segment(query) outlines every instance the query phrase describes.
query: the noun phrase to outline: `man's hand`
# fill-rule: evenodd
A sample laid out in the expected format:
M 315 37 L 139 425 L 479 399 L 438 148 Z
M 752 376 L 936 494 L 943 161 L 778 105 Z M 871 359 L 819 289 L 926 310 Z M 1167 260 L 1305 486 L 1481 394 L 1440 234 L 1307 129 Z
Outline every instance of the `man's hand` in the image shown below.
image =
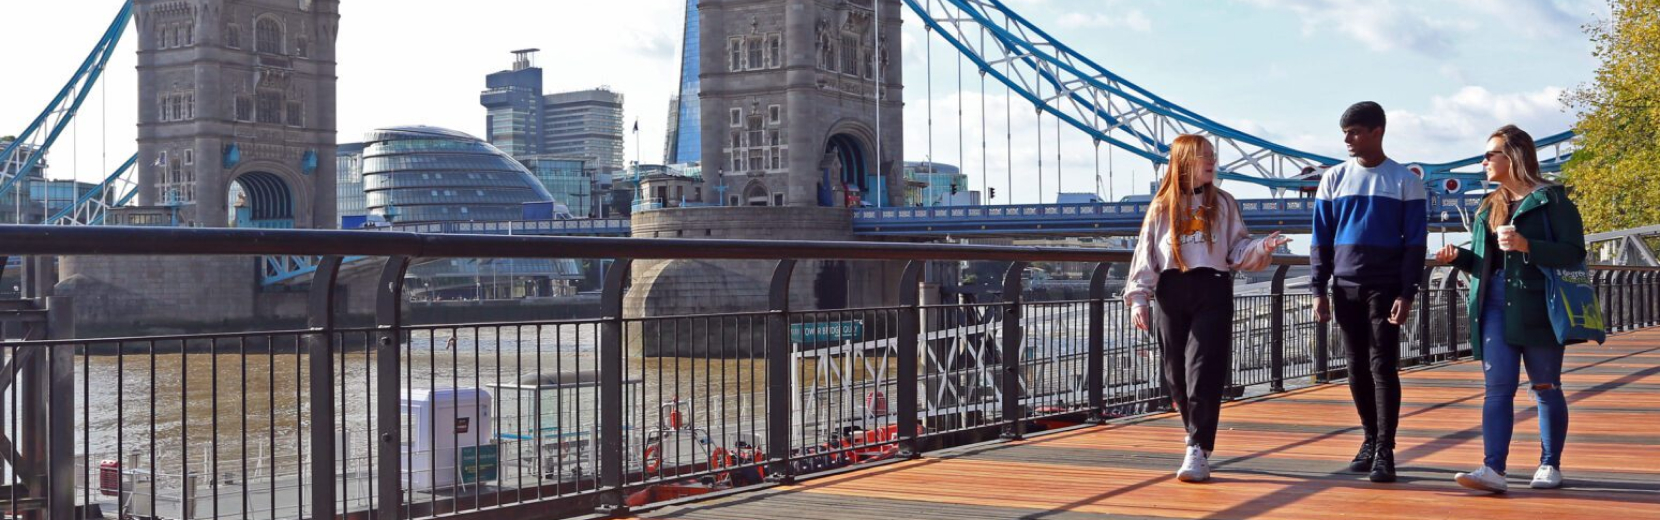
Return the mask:
M 1312 312 L 1313 318 L 1316 322 L 1323 323 L 1330 321 L 1331 317 L 1328 298 L 1324 296 L 1316 296 L 1314 306 Z
M 1390 323 L 1398 326 L 1404 324 L 1407 320 L 1413 305 L 1413 301 L 1408 298 L 1397 298 L 1393 305 L 1389 319 Z
M 1135 328 L 1145 331 L 1149 329 L 1151 322 L 1150 311 L 1150 307 L 1146 305 L 1137 305 L 1132 307 L 1132 322 Z

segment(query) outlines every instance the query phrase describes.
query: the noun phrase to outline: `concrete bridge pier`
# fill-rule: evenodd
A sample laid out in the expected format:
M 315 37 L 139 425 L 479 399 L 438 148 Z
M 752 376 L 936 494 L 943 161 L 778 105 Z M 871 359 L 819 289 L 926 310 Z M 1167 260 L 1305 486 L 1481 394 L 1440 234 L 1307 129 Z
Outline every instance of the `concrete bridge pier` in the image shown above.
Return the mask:
M 624 298 L 624 316 L 630 319 L 670 316 L 721 314 L 768 311 L 768 291 L 776 261 L 643 260 L 634 262 L 631 287 Z M 828 207 L 707 207 L 668 209 L 637 213 L 632 220 L 633 237 L 777 240 L 856 240 L 851 229 L 851 209 Z M 641 321 L 632 323 L 625 334 L 632 355 L 650 357 L 763 357 L 765 350 L 764 319 L 727 318 L 719 319 L 688 318 L 671 321 Z M 903 267 L 903 262 L 854 262 L 814 260 L 797 262 L 789 286 L 790 311 L 823 310 L 894 305 L 897 301 L 896 285 Z

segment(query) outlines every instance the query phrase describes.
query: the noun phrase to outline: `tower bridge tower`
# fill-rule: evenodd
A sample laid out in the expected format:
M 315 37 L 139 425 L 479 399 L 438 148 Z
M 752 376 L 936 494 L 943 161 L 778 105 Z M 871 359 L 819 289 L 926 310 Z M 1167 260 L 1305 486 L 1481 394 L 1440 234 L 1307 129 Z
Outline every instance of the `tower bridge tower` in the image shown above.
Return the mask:
M 139 90 L 139 205 L 174 207 L 179 225 L 214 227 L 222 226 L 324 228 L 337 226 L 335 201 L 336 101 L 335 43 L 339 24 L 338 0 L 135 0 L 135 20 L 139 38 L 138 64 Z M 239 198 L 245 200 L 244 212 L 231 209 Z

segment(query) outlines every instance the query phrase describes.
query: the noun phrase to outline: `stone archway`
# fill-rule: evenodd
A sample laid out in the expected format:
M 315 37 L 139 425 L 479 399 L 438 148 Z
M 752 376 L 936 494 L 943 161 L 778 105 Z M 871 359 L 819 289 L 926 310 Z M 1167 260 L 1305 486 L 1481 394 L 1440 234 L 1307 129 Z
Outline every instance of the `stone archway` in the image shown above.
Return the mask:
M 251 171 L 235 177 L 227 198 L 230 208 L 230 226 L 272 229 L 295 228 L 295 201 L 292 188 L 279 175 L 263 171 Z
M 868 155 L 862 139 L 849 133 L 835 133 L 830 136 L 826 143 L 825 152 L 829 177 L 838 191 L 842 190 L 859 193 L 865 198 L 870 198 L 878 181 L 870 174 L 873 170 L 868 161 Z
M 749 206 L 766 206 L 770 205 L 770 193 L 765 185 L 759 182 L 751 182 L 744 190 L 742 205 Z

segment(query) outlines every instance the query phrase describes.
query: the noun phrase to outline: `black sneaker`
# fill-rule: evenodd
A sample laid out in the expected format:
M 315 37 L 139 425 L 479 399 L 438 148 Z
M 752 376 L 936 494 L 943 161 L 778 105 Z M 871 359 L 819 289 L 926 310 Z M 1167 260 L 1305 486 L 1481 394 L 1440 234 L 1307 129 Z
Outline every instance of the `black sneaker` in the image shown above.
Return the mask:
M 1396 481 L 1396 474 L 1392 447 L 1379 446 L 1376 452 L 1375 459 L 1369 475 L 1369 480 L 1375 483 L 1390 483 Z
M 1376 452 L 1376 445 L 1375 438 L 1371 437 L 1367 437 L 1349 466 L 1350 471 L 1364 473 L 1372 469 Z

